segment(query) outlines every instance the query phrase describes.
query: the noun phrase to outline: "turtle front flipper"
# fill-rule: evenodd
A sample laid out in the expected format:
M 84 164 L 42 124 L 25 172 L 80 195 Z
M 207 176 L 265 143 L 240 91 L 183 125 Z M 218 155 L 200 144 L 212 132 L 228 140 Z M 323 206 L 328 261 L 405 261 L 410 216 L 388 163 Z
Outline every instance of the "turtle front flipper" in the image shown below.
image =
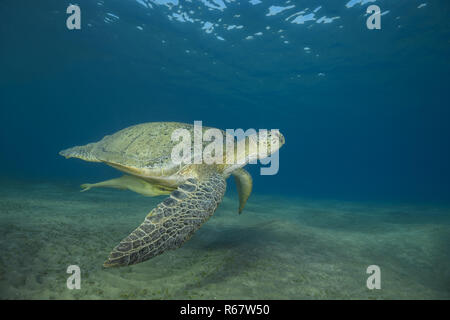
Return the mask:
M 192 236 L 212 215 L 222 200 L 226 187 L 226 182 L 223 176 L 219 173 L 213 171 L 197 179 L 191 178 L 181 185 L 167 198 L 148 214 L 143 223 L 113 249 L 108 259 L 104 264 L 104 267 L 125 266 L 142 262 L 169 250 L 178 248 Z
M 249 172 L 242 168 L 240 168 L 233 171 L 232 174 L 235 180 L 239 197 L 239 214 L 242 212 L 245 205 L 252 191 L 252 187 L 253 183 L 252 178 Z

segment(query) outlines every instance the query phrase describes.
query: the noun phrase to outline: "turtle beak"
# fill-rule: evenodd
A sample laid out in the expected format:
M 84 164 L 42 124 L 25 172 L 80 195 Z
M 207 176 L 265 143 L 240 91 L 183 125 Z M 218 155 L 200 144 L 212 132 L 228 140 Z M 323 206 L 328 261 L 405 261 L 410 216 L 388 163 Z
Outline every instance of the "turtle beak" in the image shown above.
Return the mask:
M 280 147 L 285 144 L 285 139 L 283 135 L 278 131 L 273 132 L 273 134 L 278 138 L 279 142 L 279 147 Z
M 280 146 L 284 145 L 285 143 L 285 138 L 280 132 L 279 134 Z

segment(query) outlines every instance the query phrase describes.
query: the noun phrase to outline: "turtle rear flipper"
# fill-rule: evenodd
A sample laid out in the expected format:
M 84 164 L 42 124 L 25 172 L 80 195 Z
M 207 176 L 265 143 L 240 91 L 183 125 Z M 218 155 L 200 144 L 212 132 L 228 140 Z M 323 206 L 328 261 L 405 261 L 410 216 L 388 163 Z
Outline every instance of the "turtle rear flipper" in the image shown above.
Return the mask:
M 123 177 L 108 180 L 92 184 L 87 183 L 81 185 L 82 190 L 80 191 L 83 192 L 89 190 L 92 188 L 112 188 L 124 190 L 129 190 L 140 194 L 146 196 L 157 196 L 170 194 L 171 189 L 152 184 L 144 180 L 137 177 L 128 175 L 121 176 Z
M 169 250 L 178 248 L 192 236 L 212 215 L 221 201 L 225 192 L 226 184 L 224 177 L 219 173 L 212 171 L 206 175 L 196 179 L 191 178 L 181 185 L 167 198 L 148 214 L 143 223 L 113 249 L 108 259 L 104 264 L 104 267 L 125 266 L 142 262 Z
M 101 160 L 97 159 L 93 153 L 93 147 L 94 149 L 96 143 L 92 143 L 82 146 L 77 146 L 60 151 L 59 154 L 67 159 L 72 158 L 76 158 L 87 161 L 92 162 L 101 162 Z

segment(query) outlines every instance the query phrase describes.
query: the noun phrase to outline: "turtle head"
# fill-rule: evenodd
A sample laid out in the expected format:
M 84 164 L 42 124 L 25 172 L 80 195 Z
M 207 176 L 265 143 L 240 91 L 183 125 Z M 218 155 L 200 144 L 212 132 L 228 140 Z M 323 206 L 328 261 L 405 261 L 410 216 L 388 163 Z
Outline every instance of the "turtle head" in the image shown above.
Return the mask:
M 285 144 L 285 140 L 284 136 L 280 133 L 278 129 L 274 130 L 269 131 L 267 141 L 269 142 L 268 151 L 269 149 L 269 154 L 271 154 L 277 151 Z
M 263 159 L 278 151 L 285 142 L 285 139 L 278 129 L 274 129 L 266 131 L 261 131 L 248 137 L 247 145 L 247 153 L 246 155 L 249 159 L 249 161 L 259 159 Z
M 270 165 L 265 167 L 260 168 L 261 175 L 273 175 L 277 173 L 279 168 L 279 155 L 277 152 L 285 142 L 284 136 L 280 133 L 278 129 L 274 129 L 269 131 L 260 131 L 259 134 L 248 138 L 251 138 L 255 142 L 249 141 L 246 158 L 248 159 L 248 163 L 257 163 L 258 158 L 263 165 Z
M 252 164 L 256 164 L 258 160 L 264 160 L 262 159 L 270 160 L 271 155 L 278 151 L 285 142 L 284 136 L 280 133 L 278 129 L 274 129 L 270 130 L 263 130 L 248 132 L 245 133 L 245 137 L 241 137 L 234 146 L 234 157 L 227 156 L 227 164 L 225 167 L 225 173 L 233 172 L 236 169 L 244 166 L 249 163 Z

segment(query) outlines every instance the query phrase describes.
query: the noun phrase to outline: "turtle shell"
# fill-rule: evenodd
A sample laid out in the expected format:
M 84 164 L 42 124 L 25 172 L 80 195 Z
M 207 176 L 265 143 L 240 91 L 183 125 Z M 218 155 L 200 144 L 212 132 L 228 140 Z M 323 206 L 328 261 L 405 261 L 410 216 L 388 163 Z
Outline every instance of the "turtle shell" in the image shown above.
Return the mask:
M 167 175 L 175 173 L 183 167 L 182 165 L 173 163 L 171 156 L 173 148 L 181 142 L 179 141 L 172 141 L 172 133 L 177 129 L 185 129 L 190 132 L 191 140 L 191 155 L 193 155 L 194 126 L 190 124 L 175 122 L 150 122 L 132 126 L 121 130 L 111 135 L 107 135 L 100 141 L 82 146 L 78 146 L 61 151 L 60 154 L 67 158 L 76 157 L 87 161 L 100 162 L 104 162 L 122 171 L 133 174 L 146 177 Z M 202 127 L 203 132 L 211 127 Z M 203 142 L 203 148 L 210 142 Z

